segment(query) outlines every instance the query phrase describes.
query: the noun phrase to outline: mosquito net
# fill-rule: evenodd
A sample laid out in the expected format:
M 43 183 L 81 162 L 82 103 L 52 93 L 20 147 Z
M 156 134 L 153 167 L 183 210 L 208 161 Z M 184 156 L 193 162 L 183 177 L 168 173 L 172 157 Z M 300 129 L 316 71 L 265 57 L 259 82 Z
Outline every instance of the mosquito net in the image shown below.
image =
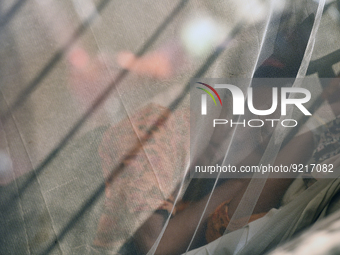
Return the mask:
M 0 253 L 11 254 L 264 254 L 291 239 L 299 232 L 338 209 L 339 171 L 339 88 L 340 55 L 338 51 L 340 13 L 338 1 L 227 0 L 223 1 L 182 0 L 178 1 L 144 1 L 78 0 L 62 1 L 40 0 L 12 0 L 0 2 L 0 214 Z

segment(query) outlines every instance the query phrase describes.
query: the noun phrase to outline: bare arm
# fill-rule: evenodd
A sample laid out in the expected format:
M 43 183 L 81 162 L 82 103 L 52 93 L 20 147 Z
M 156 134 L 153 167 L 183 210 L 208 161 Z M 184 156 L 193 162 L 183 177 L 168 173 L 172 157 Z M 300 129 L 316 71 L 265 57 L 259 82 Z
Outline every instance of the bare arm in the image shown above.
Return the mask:
M 169 254 L 178 254 L 185 252 L 196 228 L 209 196 L 208 195 L 199 201 L 191 203 L 186 209 L 178 213 L 174 218 L 170 220 L 162 239 L 158 247 L 156 254 L 160 254 L 164 255 Z M 151 216 L 135 234 L 136 243 L 143 253 L 145 253 L 152 247 L 162 228 L 164 220 L 163 216 L 156 213 Z M 203 217 L 203 223 L 217 206 L 226 200 L 233 198 L 247 183 L 250 180 L 244 179 L 232 179 L 227 181 L 218 187 L 213 194 L 211 200 Z M 202 237 L 204 238 L 204 225 L 202 224 L 198 227 L 198 232 L 194 241 L 193 247 L 197 246 Z

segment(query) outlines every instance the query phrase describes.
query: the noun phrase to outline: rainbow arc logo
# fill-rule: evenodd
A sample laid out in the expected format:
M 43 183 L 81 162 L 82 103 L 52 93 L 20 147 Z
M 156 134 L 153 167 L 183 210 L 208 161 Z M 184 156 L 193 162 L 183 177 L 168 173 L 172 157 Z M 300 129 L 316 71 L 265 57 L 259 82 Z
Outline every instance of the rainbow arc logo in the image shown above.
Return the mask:
M 202 115 L 206 115 L 207 113 L 207 96 L 206 94 L 202 94 L 201 101 L 201 113 Z M 222 102 L 220 97 L 216 90 L 211 86 L 205 83 L 200 82 L 196 82 L 206 87 L 212 91 L 217 97 L 218 98 L 221 105 L 222 107 Z M 213 100 L 215 104 L 216 105 L 217 105 L 216 101 L 213 95 L 209 90 L 199 87 L 197 87 L 197 88 L 206 92 Z

